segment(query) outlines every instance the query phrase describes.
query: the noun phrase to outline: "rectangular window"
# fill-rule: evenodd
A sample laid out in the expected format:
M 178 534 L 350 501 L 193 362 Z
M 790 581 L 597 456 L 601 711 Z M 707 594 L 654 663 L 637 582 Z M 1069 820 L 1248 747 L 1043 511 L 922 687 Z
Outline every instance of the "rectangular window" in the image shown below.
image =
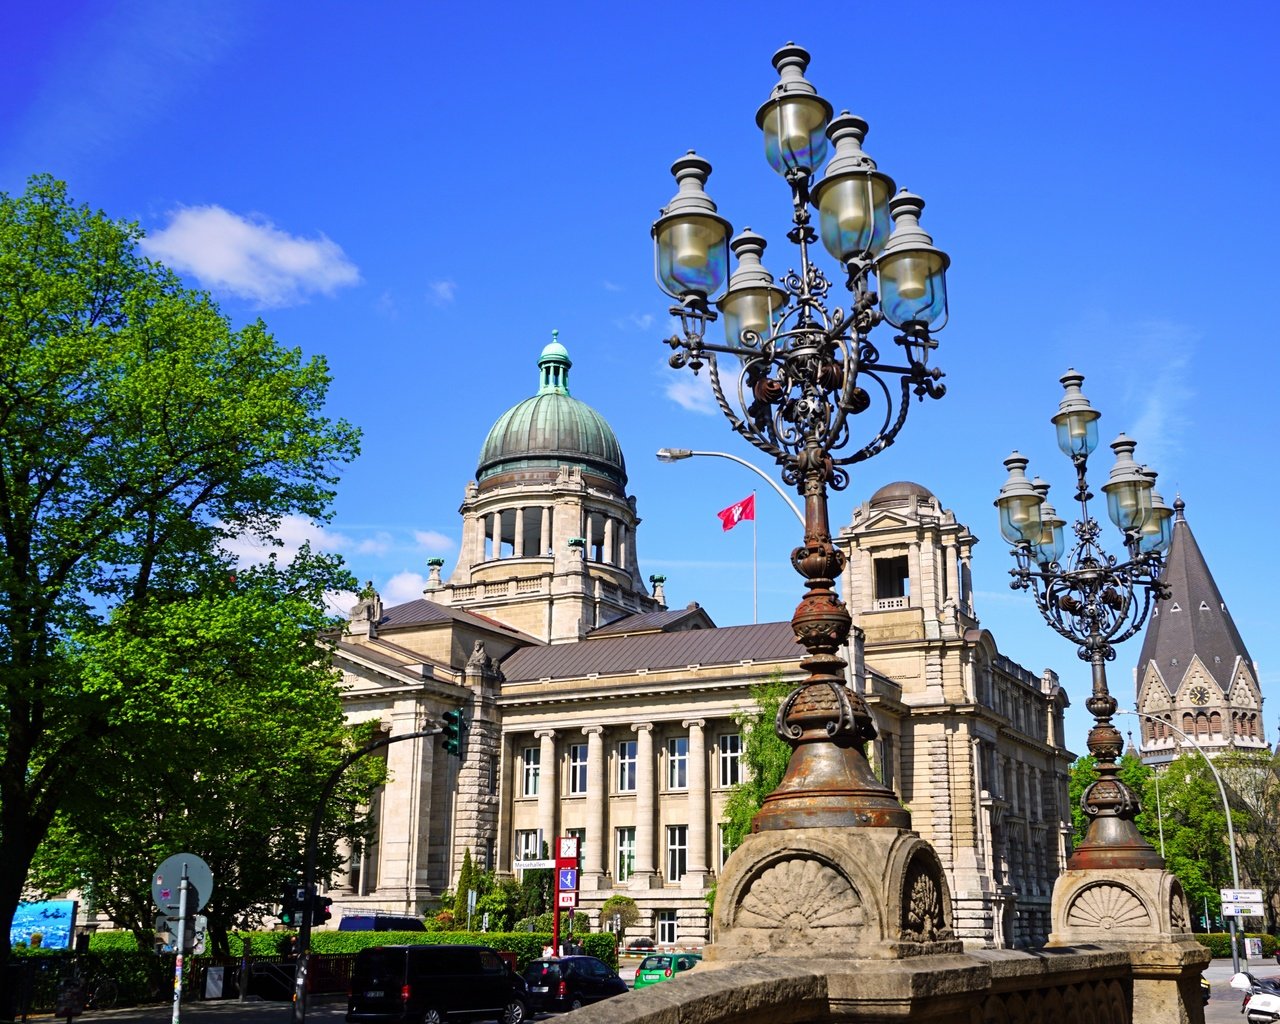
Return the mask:
M 719 735 L 718 740 L 719 784 L 720 788 L 727 788 L 738 784 L 741 780 L 741 763 L 742 739 L 740 735 L 736 733 Z
M 669 825 L 666 829 L 667 842 L 666 847 L 667 852 L 666 861 L 666 880 L 672 882 L 681 880 L 687 869 L 687 825 Z
M 719 851 L 719 857 L 718 870 L 723 870 L 725 864 L 736 847 L 730 840 L 728 829 L 726 825 L 722 824 L 718 825 Z
M 637 742 L 636 740 L 618 742 L 618 777 L 617 792 L 634 792 L 636 788 Z
M 569 748 L 569 793 L 575 795 L 584 795 L 587 791 L 587 744 L 571 744 Z
M 678 939 L 676 910 L 658 910 L 656 914 L 657 924 L 657 943 L 661 945 L 671 945 L 676 943 Z
M 687 775 L 689 742 L 687 737 L 675 737 L 668 740 L 667 747 L 668 770 L 667 775 L 668 789 L 673 790 L 687 788 Z
M 616 828 L 615 882 L 622 882 L 630 878 L 634 870 L 635 838 L 636 831 L 634 827 Z
M 538 829 L 532 830 L 518 830 L 516 833 L 515 860 L 535 860 L 541 858 L 541 846 Z
M 536 747 L 525 747 L 522 752 L 522 795 L 526 797 L 537 796 L 539 791 L 540 771 L 540 749 Z

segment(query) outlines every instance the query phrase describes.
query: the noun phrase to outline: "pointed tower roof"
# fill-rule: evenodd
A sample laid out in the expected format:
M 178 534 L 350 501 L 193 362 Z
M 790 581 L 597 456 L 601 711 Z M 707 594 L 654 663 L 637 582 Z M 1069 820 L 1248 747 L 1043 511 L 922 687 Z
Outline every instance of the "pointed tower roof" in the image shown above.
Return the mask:
M 1148 664 L 1154 661 L 1170 692 L 1175 692 L 1193 658 L 1197 656 L 1225 693 L 1229 688 L 1237 657 L 1252 665 L 1249 655 L 1184 515 L 1185 504 L 1180 497 L 1174 503 L 1175 517 L 1173 534 L 1162 579 L 1170 588 L 1172 597 L 1159 603 L 1147 628 L 1137 670 L 1139 683 L 1145 677 Z

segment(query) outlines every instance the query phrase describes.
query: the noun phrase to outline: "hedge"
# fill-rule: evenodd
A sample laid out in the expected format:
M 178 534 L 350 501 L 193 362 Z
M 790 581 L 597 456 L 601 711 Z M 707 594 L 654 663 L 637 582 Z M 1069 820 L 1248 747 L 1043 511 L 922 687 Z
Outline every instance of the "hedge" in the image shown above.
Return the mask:
M 403 944 L 475 944 L 516 954 L 518 967 L 522 968 L 530 961 L 539 957 L 544 947 L 552 943 L 550 933 L 528 932 L 501 933 L 370 931 L 317 930 L 312 932 L 311 947 L 313 952 L 321 954 L 350 954 L 372 946 Z M 290 931 L 233 933 L 228 937 L 231 956 L 242 956 L 248 942 L 250 956 L 274 956 L 287 952 L 289 943 L 295 933 Z M 90 949 L 93 954 L 136 953 L 138 948 L 133 933 L 126 931 L 98 931 L 90 939 Z M 617 969 L 616 937 L 611 933 L 574 934 L 587 955 L 595 956 Z
M 480 945 L 516 954 L 518 969 L 542 955 L 543 948 L 551 944 L 552 937 L 549 933 L 527 932 L 502 933 L 434 932 L 403 932 L 399 931 L 371 932 L 316 931 L 312 933 L 312 951 L 325 954 L 350 953 L 373 946 L 404 944 L 425 945 L 446 944 Z M 593 933 L 573 936 L 583 947 L 585 954 L 597 957 L 617 970 L 617 954 L 615 936 L 611 933 Z
M 1231 957 L 1231 935 L 1227 933 L 1198 933 L 1194 936 L 1200 943 L 1209 949 L 1215 958 L 1226 958 Z M 1262 942 L 1263 957 L 1269 958 L 1275 955 L 1277 948 L 1277 937 L 1269 934 L 1251 933 L 1238 933 L 1238 938 L 1260 938 Z M 1241 953 L 1244 949 L 1244 945 L 1241 941 L 1238 947 Z

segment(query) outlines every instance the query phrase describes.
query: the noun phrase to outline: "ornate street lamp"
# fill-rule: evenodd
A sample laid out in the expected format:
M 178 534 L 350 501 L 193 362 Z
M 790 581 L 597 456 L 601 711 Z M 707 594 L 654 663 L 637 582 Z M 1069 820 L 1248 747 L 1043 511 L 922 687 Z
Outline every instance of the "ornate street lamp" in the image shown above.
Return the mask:
M 805 78 L 809 53 L 790 42 L 772 58 L 780 79 L 757 114 L 768 162 L 788 182 L 793 206 L 791 240 L 799 263 L 778 283 L 762 264 L 766 240 L 747 229 L 730 241 L 732 230 L 703 188 L 712 166 L 692 151 L 671 167 L 680 188 L 653 226 L 658 284 L 677 302 L 670 310 L 682 329 L 668 340 L 673 368 L 707 369 L 716 400 L 734 430 L 780 465 L 782 479 L 805 498 L 804 544 L 793 551 L 791 561 L 808 586 L 792 620 L 808 677 L 781 705 L 775 727 L 795 749 L 781 785 L 766 799 L 754 829 L 862 825 L 909 828 L 909 815 L 870 771 L 863 745 L 877 734 L 864 700 L 846 685 L 839 653 L 851 630 L 851 618 L 833 585 L 845 562 L 830 536 L 827 489 L 843 490 L 849 483 L 847 466 L 866 460 L 892 444 L 906 420 L 911 396 L 940 398 L 942 372 L 926 364 L 947 314 L 945 272 L 950 260 L 918 225 L 923 200 L 903 190 L 894 197 L 894 184 L 861 148 L 868 124 L 846 112 L 832 120 L 832 108 Z M 810 257 L 818 239 L 843 268 L 852 300 L 848 309 L 826 305 L 831 282 Z M 884 321 L 896 328 L 901 365 L 885 364 L 869 333 Z M 725 339 L 713 342 L 705 331 L 722 314 Z M 824 175 L 818 176 L 830 140 L 836 149 Z M 738 265 L 729 273 L 730 249 Z
M 1163 867 L 1163 859 L 1138 832 L 1132 821 L 1140 808 L 1136 797 L 1119 779 L 1117 761 L 1122 751 L 1122 737 L 1112 721 L 1118 704 L 1108 690 L 1105 665 L 1115 658 L 1115 645 L 1136 634 L 1145 623 L 1153 601 L 1167 596 L 1167 587 L 1158 580 L 1171 536 L 1171 511 L 1153 490 L 1156 473 L 1133 460 L 1135 442 L 1122 434 L 1110 445 L 1117 459 L 1103 488 L 1109 517 L 1122 534 L 1127 560 L 1105 553 L 1099 542 L 1101 528 L 1088 509 L 1092 495 L 1086 480 L 1087 460 L 1098 444 L 1098 415 L 1079 388 L 1085 378 L 1071 369 L 1060 379 L 1066 392 L 1053 419 L 1060 448 L 1075 464 L 1080 515 L 1072 527 L 1077 541 L 1063 561 L 1065 523 L 1047 502 L 1048 484 L 1025 477 L 1028 460 L 1015 452 L 1004 462 L 1009 474 L 996 499 L 1002 536 L 1013 546 L 1012 588 L 1030 591 L 1043 617 L 1054 630 L 1077 645 L 1078 655 L 1092 667 L 1092 693 L 1084 703 L 1097 720 L 1088 735 L 1088 748 L 1098 762 L 1099 779 L 1083 792 L 1080 803 L 1089 819 L 1087 834 L 1068 862 L 1068 868 Z

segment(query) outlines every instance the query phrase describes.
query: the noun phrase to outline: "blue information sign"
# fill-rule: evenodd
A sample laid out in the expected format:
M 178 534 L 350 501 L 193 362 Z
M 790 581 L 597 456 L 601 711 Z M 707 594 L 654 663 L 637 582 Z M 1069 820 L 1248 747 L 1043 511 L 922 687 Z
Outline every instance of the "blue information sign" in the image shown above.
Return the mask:
M 558 891 L 571 891 L 578 889 L 578 869 L 573 867 L 558 869 Z

